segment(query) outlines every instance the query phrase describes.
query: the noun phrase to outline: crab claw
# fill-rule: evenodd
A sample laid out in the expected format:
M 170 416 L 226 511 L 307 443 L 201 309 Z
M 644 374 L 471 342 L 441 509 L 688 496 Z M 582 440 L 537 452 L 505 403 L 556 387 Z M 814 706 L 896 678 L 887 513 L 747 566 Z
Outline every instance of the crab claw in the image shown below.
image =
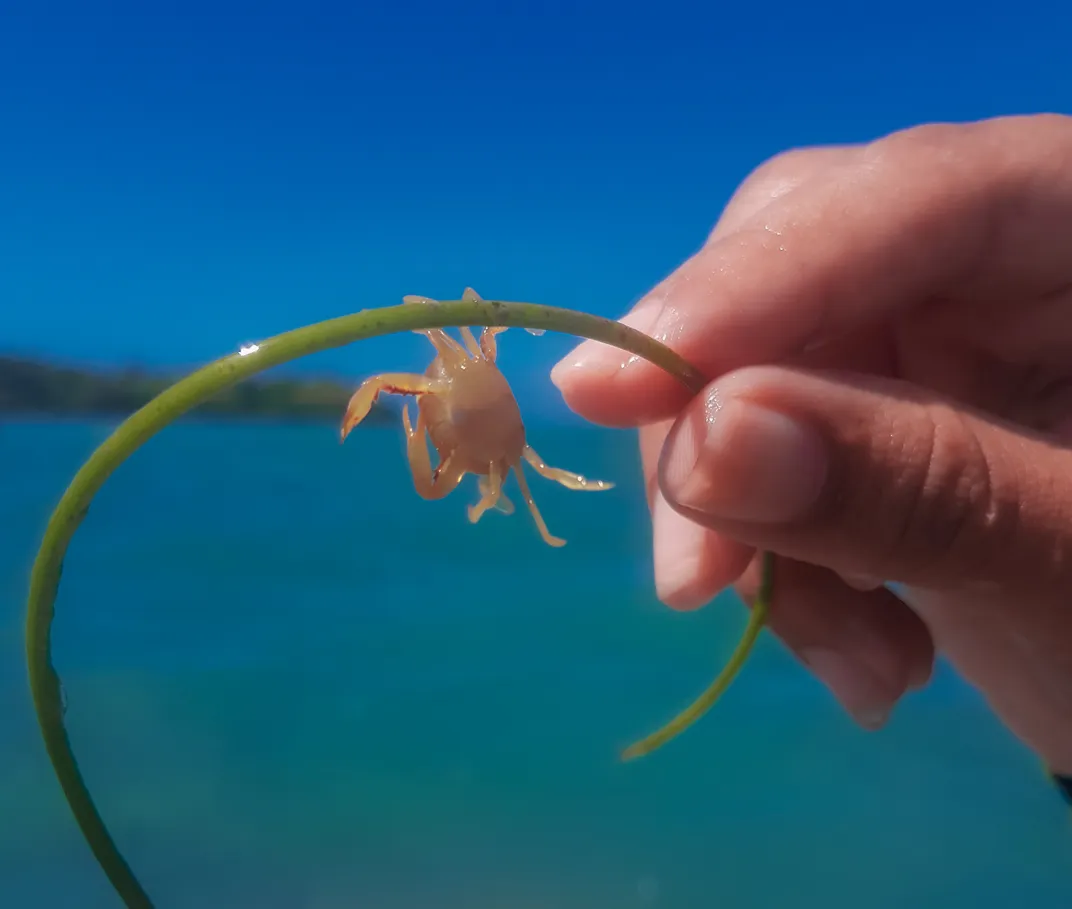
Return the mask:
M 378 397 L 382 392 L 410 395 L 418 395 L 437 392 L 441 387 L 439 382 L 428 377 L 405 373 L 389 373 L 367 378 L 358 388 L 350 400 L 344 415 L 340 431 L 340 441 L 344 441 L 350 432 L 367 416 Z

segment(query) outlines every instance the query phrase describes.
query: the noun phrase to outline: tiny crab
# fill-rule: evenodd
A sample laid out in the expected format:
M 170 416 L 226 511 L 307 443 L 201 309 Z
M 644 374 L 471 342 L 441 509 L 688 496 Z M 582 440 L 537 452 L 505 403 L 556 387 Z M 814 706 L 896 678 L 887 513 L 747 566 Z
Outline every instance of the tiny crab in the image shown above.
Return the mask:
M 488 509 L 511 515 L 515 507 L 503 492 L 503 485 L 511 469 L 544 542 L 559 548 L 567 541 L 551 535 L 533 499 L 523 473 L 522 458 L 539 474 L 572 490 L 597 491 L 612 489 L 614 483 L 587 479 L 581 475 L 547 465 L 527 442 L 519 406 L 506 380 L 496 364 L 496 337 L 505 327 L 485 327 L 478 342 L 469 327 L 460 328 L 464 347 L 441 329 L 416 330 L 429 339 L 437 353 L 423 375 L 389 372 L 365 379 L 350 400 L 341 425 L 342 441 L 367 416 L 381 392 L 415 396 L 417 400 L 417 426 L 412 426 L 407 403 L 402 410 L 408 457 L 417 494 L 428 500 L 444 498 L 455 489 L 468 472 L 477 475 L 480 500 L 468 508 L 468 520 L 475 524 Z M 440 460 L 434 470 L 431 465 L 426 436 L 430 438 Z M 462 299 L 471 303 L 482 300 L 475 291 L 467 287 Z M 406 296 L 403 303 L 437 303 L 425 297 Z

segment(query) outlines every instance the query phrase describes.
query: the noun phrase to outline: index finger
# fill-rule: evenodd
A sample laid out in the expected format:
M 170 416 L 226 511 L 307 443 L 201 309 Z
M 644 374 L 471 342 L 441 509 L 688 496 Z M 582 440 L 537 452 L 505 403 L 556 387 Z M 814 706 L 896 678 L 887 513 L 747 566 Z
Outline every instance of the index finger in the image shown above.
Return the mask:
M 1003 118 L 965 126 L 925 127 L 898 133 L 857 149 L 855 158 L 809 177 L 728 232 L 715 232 L 711 241 L 651 292 L 622 321 L 666 343 L 711 378 L 748 365 L 783 362 L 821 343 L 952 293 L 1000 293 L 1022 281 L 1042 287 L 1066 274 L 1068 267 L 1055 212 L 1068 219 L 1072 189 L 1067 164 L 1072 154 L 1072 118 L 1056 117 Z M 596 422 L 623 427 L 670 417 L 684 404 L 684 390 L 654 366 L 594 342 L 585 342 L 556 366 L 552 377 L 573 409 Z

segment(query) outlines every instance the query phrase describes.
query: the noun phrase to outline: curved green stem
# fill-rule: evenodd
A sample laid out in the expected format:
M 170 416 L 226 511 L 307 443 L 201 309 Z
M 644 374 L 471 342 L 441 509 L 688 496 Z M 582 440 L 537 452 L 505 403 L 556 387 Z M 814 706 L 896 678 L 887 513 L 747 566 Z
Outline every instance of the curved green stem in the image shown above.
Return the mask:
M 29 679 L 35 710 L 50 760 L 73 813 L 95 857 L 128 909 L 152 909 L 151 901 L 113 841 L 89 793 L 74 756 L 64 723 L 61 684 L 51 661 L 50 642 L 56 599 L 66 550 L 92 499 L 111 474 L 150 437 L 232 384 L 294 359 L 368 338 L 417 329 L 459 326 L 502 326 L 562 332 L 603 342 L 645 358 L 677 378 L 695 394 L 706 384 L 702 374 L 668 348 L 645 335 L 618 322 L 583 313 L 537 304 L 458 300 L 427 303 L 412 303 L 363 311 L 289 331 L 204 366 L 173 385 L 124 421 L 96 450 L 76 474 L 50 518 L 32 570 L 27 610 L 26 639 Z M 673 723 L 675 735 L 707 709 L 743 664 L 762 623 L 763 609 L 754 609 L 749 632 L 720 678 L 714 696 L 709 692 Z M 655 733 L 658 743 L 671 736 Z
M 630 760 L 649 754 L 684 731 L 710 709 L 729 686 L 747 660 L 766 621 L 773 587 L 774 561 L 771 553 L 763 553 L 761 565 L 761 584 L 744 632 L 732 655 L 723 670 L 705 691 L 690 705 L 660 729 L 623 751 L 622 760 Z

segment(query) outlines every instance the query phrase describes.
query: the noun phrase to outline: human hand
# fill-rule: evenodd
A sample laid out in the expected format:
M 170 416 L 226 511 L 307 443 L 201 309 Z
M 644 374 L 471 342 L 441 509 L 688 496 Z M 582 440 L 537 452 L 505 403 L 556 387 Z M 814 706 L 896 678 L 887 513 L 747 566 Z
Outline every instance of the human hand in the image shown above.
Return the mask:
M 936 649 L 983 694 L 999 717 L 1058 774 L 1072 772 L 1072 201 L 1072 117 L 1038 116 L 912 129 L 862 146 L 807 149 L 776 157 L 753 173 L 737 191 L 705 245 L 621 320 L 669 345 L 713 381 L 694 399 L 657 367 L 595 342 L 585 342 L 554 369 L 553 378 L 574 411 L 604 426 L 638 426 L 652 520 L 656 583 L 661 600 L 677 609 L 697 608 L 732 583 L 748 598 L 757 584 L 757 549 L 778 555 L 770 627 L 829 688 L 861 726 L 879 728 L 903 693 L 928 681 Z M 897 582 L 898 597 L 882 583 Z

